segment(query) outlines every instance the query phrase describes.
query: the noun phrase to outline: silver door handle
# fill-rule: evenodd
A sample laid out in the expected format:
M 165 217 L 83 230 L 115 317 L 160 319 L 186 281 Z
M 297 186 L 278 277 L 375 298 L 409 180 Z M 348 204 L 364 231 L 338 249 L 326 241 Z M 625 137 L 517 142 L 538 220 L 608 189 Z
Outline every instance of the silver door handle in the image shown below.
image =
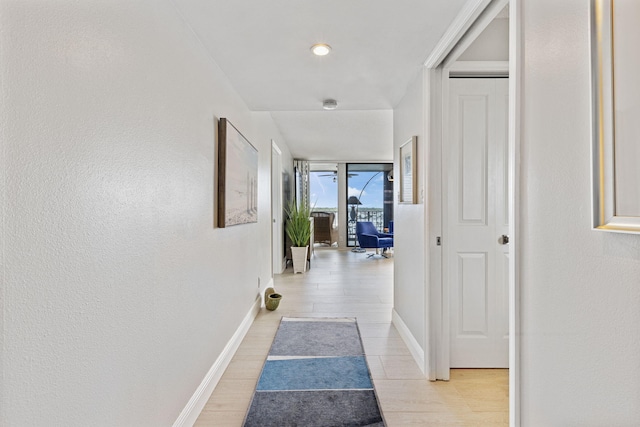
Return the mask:
M 502 245 L 507 245 L 509 242 L 509 236 L 504 234 L 500 236 L 498 240 L 498 243 Z

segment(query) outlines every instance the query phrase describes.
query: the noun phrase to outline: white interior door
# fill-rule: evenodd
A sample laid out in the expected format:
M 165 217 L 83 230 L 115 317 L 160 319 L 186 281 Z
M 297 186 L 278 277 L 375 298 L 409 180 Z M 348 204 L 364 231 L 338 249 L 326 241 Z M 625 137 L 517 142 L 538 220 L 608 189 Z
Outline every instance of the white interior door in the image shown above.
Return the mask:
M 455 368 L 505 368 L 509 367 L 508 338 L 508 246 L 501 236 L 508 233 L 508 78 L 466 78 L 462 79 L 450 79 L 450 136 L 447 148 L 447 235 L 445 239 L 450 307 L 450 367 Z
M 283 248 L 284 244 L 283 223 L 282 188 L 282 172 L 281 151 L 272 140 L 271 169 L 271 184 L 272 232 L 272 266 L 273 274 L 279 274 L 283 272 L 284 258 L 284 252 Z

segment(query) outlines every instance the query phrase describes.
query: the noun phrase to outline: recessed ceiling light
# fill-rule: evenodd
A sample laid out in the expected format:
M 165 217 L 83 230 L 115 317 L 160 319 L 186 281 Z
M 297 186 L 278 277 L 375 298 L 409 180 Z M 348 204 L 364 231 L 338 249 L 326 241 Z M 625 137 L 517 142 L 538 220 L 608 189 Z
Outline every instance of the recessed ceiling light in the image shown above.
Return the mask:
M 324 56 L 328 54 L 330 52 L 331 48 L 329 45 L 325 44 L 316 44 L 311 47 L 311 50 L 315 55 L 320 56 Z
M 333 99 L 327 99 L 323 101 L 323 108 L 326 110 L 333 110 L 337 108 L 337 101 Z

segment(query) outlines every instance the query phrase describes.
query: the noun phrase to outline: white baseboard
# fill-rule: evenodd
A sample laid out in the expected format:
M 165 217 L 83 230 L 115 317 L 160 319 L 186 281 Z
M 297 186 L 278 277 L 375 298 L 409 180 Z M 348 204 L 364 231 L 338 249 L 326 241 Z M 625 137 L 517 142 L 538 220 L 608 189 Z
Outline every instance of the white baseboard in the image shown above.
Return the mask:
M 172 427 L 190 427 L 194 424 L 230 362 L 247 332 L 251 326 L 263 303 L 262 298 L 258 298 L 255 302 L 243 320 L 240 325 L 219 356 L 207 373 L 199 386 L 191 398 L 174 423 Z
M 425 361 L 424 350 L 420 346 L 409 329 L 395 309 L 392 309 L 392 322 L 398 331 L 401 337 L 405 343 L 422 372 L 426 375 L 425 370 Z

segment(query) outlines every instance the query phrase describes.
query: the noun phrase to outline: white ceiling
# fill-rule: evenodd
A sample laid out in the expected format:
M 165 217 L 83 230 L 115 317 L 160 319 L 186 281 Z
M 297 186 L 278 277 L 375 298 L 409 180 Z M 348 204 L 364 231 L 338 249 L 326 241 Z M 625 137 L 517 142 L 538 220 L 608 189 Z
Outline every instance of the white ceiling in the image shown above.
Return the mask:
M 172 0 L 252 111 L 270 111 L 294 156 L 314 160 L 390 160 L 392 156 L 392 109 L 399 102 L 424 61 L 467 0 Z M 326 43 L 332 46 L 332 52 L 327 57 L 317 57 L 311 54 L 309 47 L 315 43 Z M 339 108 L 334 111 L 322 111 L 322 99 L 336 98 Z
M 276 111 L 271 113 L 288 145 L 294 157 L 312 160 L 359 161 L 388 161 L 392 159 L 393 123 L 393 114 L 391 110 L 358 110 L 348 111 L 337 110 L 333 111 Z

